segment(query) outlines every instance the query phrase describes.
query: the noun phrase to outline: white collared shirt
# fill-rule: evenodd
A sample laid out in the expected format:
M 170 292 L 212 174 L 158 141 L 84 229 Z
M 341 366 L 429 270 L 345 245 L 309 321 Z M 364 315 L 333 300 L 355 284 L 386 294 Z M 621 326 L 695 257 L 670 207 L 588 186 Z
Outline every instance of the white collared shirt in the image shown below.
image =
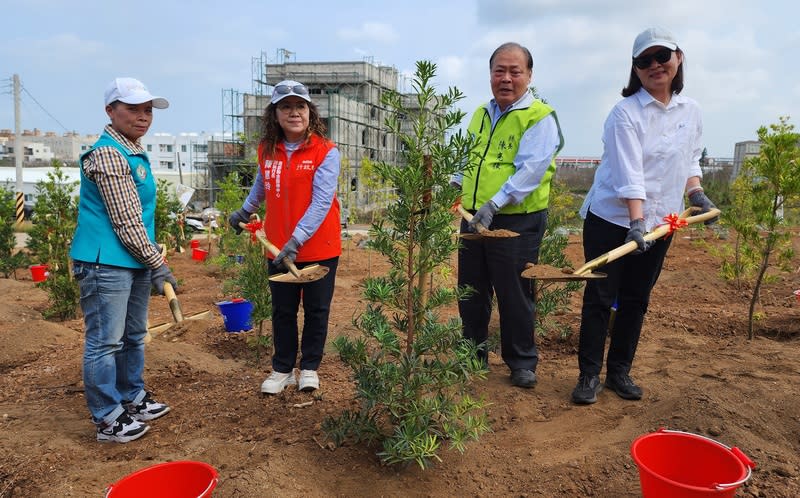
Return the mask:
M 699 105 L 692 99 L 675 93 L 666 107 L 642 88 L 637 93 L 618 102 L 607 117 L 603 134 L 604 151 L 591 188 L 580 210 L 580 215 L 585 219 L 589 210 L 600 218 L 620 226 L 628 227 L 630 220 L 626 199 L 642 199 L 645 222 L 648 232 L 661 223 L 666 215 L 682 212 L 687 178 L 703 175 L 699 165 L 702 148 L 702 120 Z

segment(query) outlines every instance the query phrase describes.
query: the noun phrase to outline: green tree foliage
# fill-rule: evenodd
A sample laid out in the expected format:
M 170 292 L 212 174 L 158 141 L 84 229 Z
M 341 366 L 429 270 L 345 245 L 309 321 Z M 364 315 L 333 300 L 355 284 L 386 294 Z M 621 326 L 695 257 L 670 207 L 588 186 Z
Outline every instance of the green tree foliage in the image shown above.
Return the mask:
M 247 193 L 242 185 L 242 176 L 234 170 L 218 183 L 219 191 L 216 198 L 215 208 L 220 211 L 219 243 L 220 255 L 223 259 L 218 262 L 225 268 L 230 260 L 227 255 L 244 255 L 248 241 L 243 237 L 239 237 L 227 222 L 230 214 L 241 208 Z
M 370 246 L 388 259 L 391 265 L 388 275 L 367 278 L 363 295 L 368 303 L 365 311 L 354 320 L 362 335 L 357 338 L 339 337 L 334 344 L 342 359 L 354 372 L 359 408 L 325 420 L 322 427 L 336 445 L 347 439 L 380 443 L 379 455 L 384 462 L 395 464 L 415 462 L 424 469 L 434 460 L 439 460 L 438 451 L 446 441 L 453 448 L 463 452 L 468 440 L 477 438 L 488 429 L 483 400 L 473 399 L 466 391 L 472 380 L 485 377 L 486 370 L 477 358 L 475 345 L 461 337 L 461 325 L 457 319 L 442 320 L 438 310 L 463 296 L 463 292 L 429 276 L 446 263 L 459 244 L 453 236 L 453 214 L 450 209 L 460 192 L 449 186 L 449 177 L 464 164 L 473 144 L 462 132 L 449 133 L 465 116 L 453 106 L 464 97 L 459 90 L 451 87 L 445 94 L 437 95 L 432 83 L 437 68 L 432 62 L 417 62 L 413 85 L 417 94 L 414 100 L 394 92 L 385 93 L 383 102 L 390 111 L 385 126 L 403 142 L 405 166 L 377 163 L 374 168 L 384 183 L 397 189 L 397 200 L 386 208 L 386 219 L 372 224 Z M 400 116 L 408 117 L 410 124 L 401 125 Z
M 158 179 L 156 193 L 155 224 L 155 228 L 156 242 L 165 246 L 177 248 L 185 243 L 184 239 L 185 235 L 181 230 L 178 221 L 183 212 L 182 205 L 170 187 L 170 185 L 165 179 Z
M 551 182 L 550 202 L 548 213 L 548 223 L 540 247 L 539 264 L 548 265 L 558 268 L 571 266 L 564 253 L 568 243 L 569 226 L 576 226 L 581 220 L 577 214 L 582 200 L 569 192 L 565 185 L 557 181 Z M 536 280 L 536 326 L 538 335 L 546 335 L 553 331 L 557 331 L 562 339 L 569 335 L 571 329 L 566 326 L 560 326 L 552 319 L 553 315 L 565 310 L 569 307 L 571 295 L 582 287 L 582 282 L 574 281 L 564 283 L 541 280 Z
M 796 203 L 800 196 L 800 134 L 796 133 L 786 117 L 781 117 L 779 123 L 759 128 L 758 137 L 762 145 L 758 156 L 746 160 L 734 187 L 736 194 L 733 208 L 726 214 L 725 219 L 737 232 L 736 251 L 736 269 L 745 269 L 747 264 L 755 263 L 754 278 L 748 316 L 748 338 L 754 338 L 753 323 L 762 284 L 770 267 L 787 263 L 793 254 L 790 242 L 791 233 L 782 216 L 784 206 Z
M 16 240 L 14 229 L 16 218 L 16 197 L 14 192 L 4 186 L 0 186 L 0 220 L 3 220 L 0 224 L 0 274 L 7 278 L 18 268 L 27 265 L 27 259 L 24 253 L 15 251 L 16 245 Z
M 64 320 L 76 317 L 80 294 L 77 283 L 72 278 L 69 255 L 70 245 L 77 221 L 77 203 L 71 194 L 78 182 L 69 183 L 58 162 L 54 162 L 52 171 L 47 174 L 47 180 L 37 184 L 37 198 L 34 207 L 34 223 L 27 244 L 32 259 L 38 263 L 47 265 L 49 274 L 47 280 L 38 284 L 48 292 L 48 307 L 43 313 L 44 317 Z

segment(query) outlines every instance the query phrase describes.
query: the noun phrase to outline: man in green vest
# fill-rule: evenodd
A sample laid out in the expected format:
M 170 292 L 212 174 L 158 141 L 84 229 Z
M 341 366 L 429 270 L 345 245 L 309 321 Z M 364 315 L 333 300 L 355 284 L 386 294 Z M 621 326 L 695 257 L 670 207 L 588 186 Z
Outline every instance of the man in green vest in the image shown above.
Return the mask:
M 467 131 L 478 140 L 464 173 L 453 178 L 454 183 L 462 185 L 462 206 L 475 215 L 470 222 L 462 221 L 461 232 L 474 232 L 477 224 L 492 229 L 506 229 L 519 233 L 519 237 L 465 240 L 459 251 L 458 286 L 471 288 L 473 292 L 458 304 L 465 337 L 482 347 L 479 354 L 484 363 L 488 361 L 486 346 L 493 294 L 497 297 L 500 320 L 502 358 L 511 370 L 511 385 L 528 388 L 535 386 L 538 357 L 535 341 L 535 309 L 533 281 L 520 276 L 527 263 L 537 263 L 540 245 L 546 227 L 550 185 L 555 169 L 555 156 L 564 144 L 556 114 L 552 108 L 534 97 L 530 90 L 533 62 L 530 51 L 518 43 L 508 42 L 498 47 L 489 59 L 491 87 L 494 99 L 476 109 Z

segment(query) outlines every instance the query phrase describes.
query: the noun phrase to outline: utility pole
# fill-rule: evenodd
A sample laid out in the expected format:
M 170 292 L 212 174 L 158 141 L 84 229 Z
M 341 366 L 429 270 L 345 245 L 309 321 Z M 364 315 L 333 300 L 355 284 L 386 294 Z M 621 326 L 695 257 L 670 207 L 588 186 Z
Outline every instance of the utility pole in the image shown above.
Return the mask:
M 20 227 L 24 220 L 24 204 L 23 181 L 23 175 L 22 168 L 24 152 L 24 147 L 22 143 L 21 126 L 20 97 L 20 82 L 19 75 L 13 74 L 13 89 L 15 120 L 15 134 L 14 151 L 16 174 L 16 226 Z

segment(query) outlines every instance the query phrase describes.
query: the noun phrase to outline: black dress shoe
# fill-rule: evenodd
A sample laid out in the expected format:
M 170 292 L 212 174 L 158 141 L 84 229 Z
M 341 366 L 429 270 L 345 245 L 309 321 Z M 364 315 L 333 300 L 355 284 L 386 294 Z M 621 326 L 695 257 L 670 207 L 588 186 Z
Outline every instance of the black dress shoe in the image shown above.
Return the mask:
M 594 404 L 597 400 L 597 395 L 603 388 L 598 375 L 580 374 L 578 382 L 572 393 L 572 401 L 576 404 Z
M 631 400 L 641 400 L 643 393 L 642 389 L 633 382 L 629 375 L 625 374 L 609 374 L 606 379 L 605 386 L 615 392 L 619 396 L 624 399 Z
M 537 381 L 535 373 L 533 371 L 525 369 L 514 369 L 511 374 L 511 384 L 515 386 L 527 388 L 531 388 L 535 385 Z

